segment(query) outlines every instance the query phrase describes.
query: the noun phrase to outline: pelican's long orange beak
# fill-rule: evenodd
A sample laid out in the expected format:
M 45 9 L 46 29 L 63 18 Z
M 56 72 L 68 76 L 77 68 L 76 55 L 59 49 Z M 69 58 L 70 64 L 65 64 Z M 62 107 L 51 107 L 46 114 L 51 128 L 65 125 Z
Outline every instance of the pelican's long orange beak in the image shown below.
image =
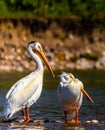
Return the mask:
M 89 94 L 83 89 L 85 88 L 81 88 L 81 91 L 86 97 L 90 102 L 94 103 L 93 99 L 89 96 Z
M 54 73 L 46 57 L 43 51 L 41 49 L 39 50 L 33 50 L 33 52 L 35 52 L 36 54 L 36 52 L 40 54 L 41 57 L 45 63 L 50 72 L 51 72 L 53 78 L 54 77 L 55 77 Z

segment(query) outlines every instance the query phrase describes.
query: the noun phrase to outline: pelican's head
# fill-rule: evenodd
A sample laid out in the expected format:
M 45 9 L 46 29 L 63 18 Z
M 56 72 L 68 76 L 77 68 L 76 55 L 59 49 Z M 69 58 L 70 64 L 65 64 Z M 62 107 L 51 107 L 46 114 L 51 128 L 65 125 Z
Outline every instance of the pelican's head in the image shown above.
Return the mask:
M 70 75 L 68 73 L 64 72 L 62 74 L 57 77 L 60 77 L 60 81 L 64 83 L 66 83 L 71 82 Z
M 33 51 L 33 53 L 37 54 L 40 58 L 42 58 L 50 72 L 51 72 L 52 76 L 55 77 L 55 76 L 51 67 L 43 51 L 42 47 L 40 43 L 35 41 L 31 41 L 31 43 L 30 41 L 27 48 L 28 50 L 28 52 Z

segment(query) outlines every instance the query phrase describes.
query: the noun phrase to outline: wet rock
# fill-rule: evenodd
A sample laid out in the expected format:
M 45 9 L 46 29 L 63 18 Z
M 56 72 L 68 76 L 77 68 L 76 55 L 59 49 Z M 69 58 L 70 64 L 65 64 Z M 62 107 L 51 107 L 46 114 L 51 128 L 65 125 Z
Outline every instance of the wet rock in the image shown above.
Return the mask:
M 95 119 L 91 121 L 93 125 L 94 124 L 98 124 L 99 122 L 99 121 Z
M 91 124 L 89 123 L 94 124 L 99 124 L 99 121 L 95 119 L 91 120 L 87 120 L 86 123 Z
M 88 120 L 85 122 L 90 124 L 91 122 L 92 121 Z

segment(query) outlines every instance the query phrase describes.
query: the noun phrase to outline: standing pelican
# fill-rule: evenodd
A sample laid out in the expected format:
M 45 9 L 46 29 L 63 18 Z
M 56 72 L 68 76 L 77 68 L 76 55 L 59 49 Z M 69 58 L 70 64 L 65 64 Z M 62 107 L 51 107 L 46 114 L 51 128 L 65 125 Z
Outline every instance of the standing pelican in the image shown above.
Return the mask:
M 60 82 L 58 86 L 58 94 L 59 100 L 64 110 L 65 119 L 65 123 L 68 123 L 68 119 L 67 115 L 71 116 L 72 119 L 73 118 L 75 115 L 76 113 L 76 119 L 73 119 L 71 121 L 71 123 L 75 123 L 77 124 L 79 123 L 78 116 L 78 112 L 80 111 L 78 111 L 82 103 L 83 93 L 90 101 L 90 102 L 94 103 L 93 99 L 90 97 L 84 89 L 83 87 L 83 83 L 72 75 L 70 72 L 69 74 L 64 72 L 60 75 Z
M 42 58 L 45 63 L 47 66 L 53 77 L 54 77 L 54 74 L 44 54 L 41 46 L 39 42 L 38 42 L 33 41 L 29 43 L 27 48 L 28 52 L 34 61 L 35 61 L 36 65 L 36 69 L 28 75 L 16 82 L 11 88 L 7 94 L 5 98 L 4 110 L 3 112 L 4 116 L 7 120 L 11 118 L 16 112 L 21 111 L 24 119 L 24 121 L 30 120 L 29 109 L 29 107 L 33 105 L 38 99 L 40 96 L 42 89 L 43 82 L 43 78 L 44 68 L 42 62 L 40 58 Z

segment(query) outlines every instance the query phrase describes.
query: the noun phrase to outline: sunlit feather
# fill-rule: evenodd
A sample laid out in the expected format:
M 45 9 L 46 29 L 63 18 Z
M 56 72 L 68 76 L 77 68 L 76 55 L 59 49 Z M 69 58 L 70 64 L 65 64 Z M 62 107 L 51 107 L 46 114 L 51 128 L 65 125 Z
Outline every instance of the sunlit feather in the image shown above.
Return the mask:
M 70 118 L 71 117 L 72 121 L 70 122 L 73 123 L 79 123 L 78 116 L 78 111 L 82 103 L 82 100 L 83 94 L 93 103 L 94 101 L 93 100 L 87 93 L 84 89 L 83 84 L 82 82 L 73 76 L 73 74 L 69 73 L 67 73 L 63 72 L 60 76 L 60 82 L 58 86 L 58 94 L 59 100 L 64 110 L 65 118 L 65 122 L 68 123 L 68 116 L 67 118 L 68 114 Z M 74 118 L 76 115 L 76 119 L 75 120 L 73 119 L 72 118 Z
M 6 119 L 10 119 L 15 113 L 21 110 L 24 117 L 24 120 L 29 120 L 30 118 L 28 111 L 28 108 L 36 102 L 39 98 L 42 90 L 43 82 L 43 74 L 44 70 L 43 65 L 39 57 L 40 54 L 42 58 L 45 62 L 45 63 L 50 71 L 53 77 L 54 77 L 53 71 L 52 70 L 42 50 L 40 43 L 36 42 L 30 42 L 27 49 L 31 57 L 32 57 L 36 64 L 36 68 L 35 71 L 34 71 L 27 76 L 21 79 L 14 84 L 6 95 L 5 99 L 4 110 L 3 112 Z M 24 115 L 24 111 L 25 109 L 25 113 Z

